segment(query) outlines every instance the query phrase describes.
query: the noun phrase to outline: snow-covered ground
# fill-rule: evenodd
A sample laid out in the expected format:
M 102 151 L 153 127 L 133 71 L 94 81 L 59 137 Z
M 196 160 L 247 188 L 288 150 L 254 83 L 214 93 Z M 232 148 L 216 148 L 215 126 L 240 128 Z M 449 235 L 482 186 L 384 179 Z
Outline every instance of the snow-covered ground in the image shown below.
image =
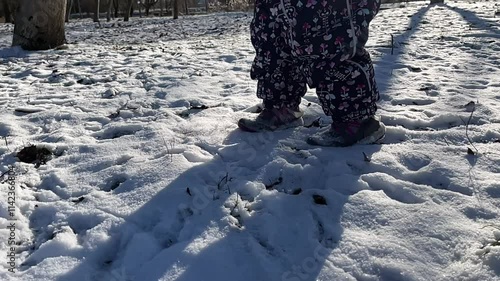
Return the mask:
M 251 14 L 233 13 L 172 19 L 134 19 L 129 23 L 104 23 L 101 29 L 88 20 L 71 22 L 67 28 L 68 49 L 29 53 L 10 46 L 12 25 L 0 25 L 0 174 L 14 167 L 17 210 L 13 221 L 9 214 L 7 174 L 2 178 L 0 202 L 0 280 L 120 281 L 131 280 L 233 281 L 452 280 L 500 281 L 500 17 L 493 17 L 500 4 L 493 2 L 450 2 L 432 7 L 423 2 L 392 6 L 381 11 L 372 25 L 370 46 L 382 95 L 379 114 L 387 126 L 387 136 L 381 144 L 346 148 L 320 148 L 307 145 L 303 140 L 318 128 L 312 127 L 265 134 L 251 134 L 238 131 L 235 121 L 256 111 L 255 82 L 248 78 L 253 54 L 248 28 Z M 15 154 L 30 144 L 49 149 L 54 155 L 44 166 L 19 162 Z M 328 123 L 312 90 L 303 101 L 309 125 L 319 115 L 323 126 Z M 10 223 L 15 223 L 16 274 L 8 271 Z M 391 55 L 391 34 L 395 47 Z

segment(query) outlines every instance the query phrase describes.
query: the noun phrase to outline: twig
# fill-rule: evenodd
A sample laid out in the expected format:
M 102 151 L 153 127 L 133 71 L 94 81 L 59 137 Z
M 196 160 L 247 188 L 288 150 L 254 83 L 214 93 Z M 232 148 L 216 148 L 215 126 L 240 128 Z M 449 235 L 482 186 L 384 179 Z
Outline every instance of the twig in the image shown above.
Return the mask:
M 394 55 L 394 36 L 395 35 L 391 34 L 391 55 Z
M 231 215 L 232 216 L 237 219 L 236 227 L 240 228 L 242 227 L 241 216 L 239 213 L 235 214 L 235 211 L 239 204 L 240 197 L 238 193 L 236 193 L 236 201 L 234 207 L 232 208 L 230 213 Z
M 445 136 L 444 138 L 443 138 L 447 146 L 451 146 L 450 145 L 447 139 L 446 138 Z
M 167 153 L 170 157 L 170 162 L 173 162 L 173 155 L 170 148 L 167 143 L 164 137 L 162 136 L 161 136 L 165 146 L 167 150 Z M 171 143 L 171 147 L 173 150 L 173 146 Z
M 468 140 L 470 145 L 476 150 L 476 153 L 479 153 L 479 151 L 474 145 L 468 134 L 468 128 L 470 123 L 473 116 L 473 114 L 475 110 L 475 106 L 474 106 L 471 111 L 471 113 L 465 125 L 466 127 L 466 134 L 467 140 Z M 463 118 L 462 121 L 464 121 Z
M 8 175 L 9 170 L 6 171 L 0 175 L 0 179 L 4 179 L 3 178 L 7 173 Z M 3 181 L 0 183 L 5 183 Z
M 239 203 L 239 199 L 240 197 L 238 193 L 236 193 L 236 201 L 234 206 L 231 211 L 231 214 L 233 214 L 234 210 L 235 210 Z
M 225 180 L 224 184 L 227 184 L 228 180 L 228 173 L 226 173 L 226 175 L 220 179 L 219 183 L 217 184 L 218 190 L 221 190 L 222 184 L 223 186 L 223 181 Z

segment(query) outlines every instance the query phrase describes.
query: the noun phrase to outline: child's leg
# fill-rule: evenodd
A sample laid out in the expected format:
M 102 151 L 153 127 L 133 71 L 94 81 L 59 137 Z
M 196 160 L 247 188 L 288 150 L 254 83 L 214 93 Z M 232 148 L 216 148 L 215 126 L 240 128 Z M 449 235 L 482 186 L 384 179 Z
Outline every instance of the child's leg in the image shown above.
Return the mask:
M 368 144 L 376 142 L 385 136 L 385 126 L 379 121 L 373 118 L 377 109 L 376 102 L 379 98 L 379 94 L 375 80 L 373 66 L 369 54 L 364 50 L 360 50 L 351 58 L 338 64 L 337 66 L 329 67 L 323 78 L 319 83 L 317 89 L 317 93 L 325 113 L 333 118 L 333 122 L 331 126 L 328 130 L 323 130 L 308 138 L 308 143 L 313 145 L 332 146 L 349 146 L 357 143 L 364 144 Z
M 253 20 L 251 24 L 251 40 L 256 52 L 256 56 L 251 69 L 251 78 L 258 81 L 257 92 L 257 96 L 262 99 L 266 108 L 281 108 L 285 107 L 294 108 L 298 108 L 302 97 L 307 91 L 305 78 L 295 60 L 291 55 L 291 50 L 286 41 L 287 33 L 284 29 L 282 12 L 278 8 L 280 0 L 257 0 L 255 6 L 255 11 Z
M 376 101 L 378 100 L 379 94 L 375 79 L 373 64 L 367 51 L 361 51 L 350 59 L 341 63 L 326 70 L 324 78 L 318 85 L 316 91 L 325 114 L 332 117 L 334 123 L 338 122 L 342 123 L 362 120 L 374 116 L 377 109 Z

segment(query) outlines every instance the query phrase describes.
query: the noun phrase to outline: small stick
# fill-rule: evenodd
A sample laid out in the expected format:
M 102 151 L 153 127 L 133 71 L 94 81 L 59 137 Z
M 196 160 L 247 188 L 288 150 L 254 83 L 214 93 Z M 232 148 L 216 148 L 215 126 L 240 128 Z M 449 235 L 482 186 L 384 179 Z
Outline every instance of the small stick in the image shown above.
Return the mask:
M 394 55 L 394 36 L 395 35 L 391 34 L 391 55 Z
M 466 124 L 466 136 L 470 144 L 476 151 L 476 153 L 479 153 L 479 150 L 475 147 L 468 134 L 468 128 L 471 120 L 473 116 L 474 110 L 475 112 L 475 107 L 473 107 L 471 113 L 471 115 L 470 115 L 468 120 Z

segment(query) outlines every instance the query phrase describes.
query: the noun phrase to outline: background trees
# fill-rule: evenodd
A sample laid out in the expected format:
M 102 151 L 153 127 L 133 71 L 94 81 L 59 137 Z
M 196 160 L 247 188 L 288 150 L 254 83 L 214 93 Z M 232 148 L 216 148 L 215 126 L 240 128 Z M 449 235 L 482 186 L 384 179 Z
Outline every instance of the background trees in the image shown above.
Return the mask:
M 252 8 L 254 0 L 66 0 L 65 22 L 69 22 L 73 18 L 93 18 L 94 22 L 101 18 L 106 17 L 107 21 L 121 17 L 127 22 L 132 16 L 167 16 L 172 15 L 176 18 L 181 15 L 190 15 L 210 12 L 211 11 L 236 11 L 249 10 Z M 5 22 L 9 23 L 14 22 L 17 6 L 24 0 L 0 0 L 0 23 Z
M 4 20 L 6 23 L 10 23 L 14 21 L 14 18 L 15 12 L 19 3 L 19 1 L 15 0 L 0 0 L 0 7 L 1 11 L 0 16 L 3 16 Z
M 208 11 L 221 11 L 248 10 L 253 4 L 253 0 L 100 0 L 99 9 L 102 13 L 106 13 L 107 17 L 123 17 L 124 21 L 129 21 L 131 16 L 162 16 L 175 15 L 175 10 L 179 11 L 177 15 L 189 15 L 197 13 L 204 13 Z M 67 0 L 74 1 L 71 12 L 77 14 L 83 13 L 87 17 L 91 17 L 97 9 L 98 0 Z M 77 9 L 80 2 L 81 10 Z

